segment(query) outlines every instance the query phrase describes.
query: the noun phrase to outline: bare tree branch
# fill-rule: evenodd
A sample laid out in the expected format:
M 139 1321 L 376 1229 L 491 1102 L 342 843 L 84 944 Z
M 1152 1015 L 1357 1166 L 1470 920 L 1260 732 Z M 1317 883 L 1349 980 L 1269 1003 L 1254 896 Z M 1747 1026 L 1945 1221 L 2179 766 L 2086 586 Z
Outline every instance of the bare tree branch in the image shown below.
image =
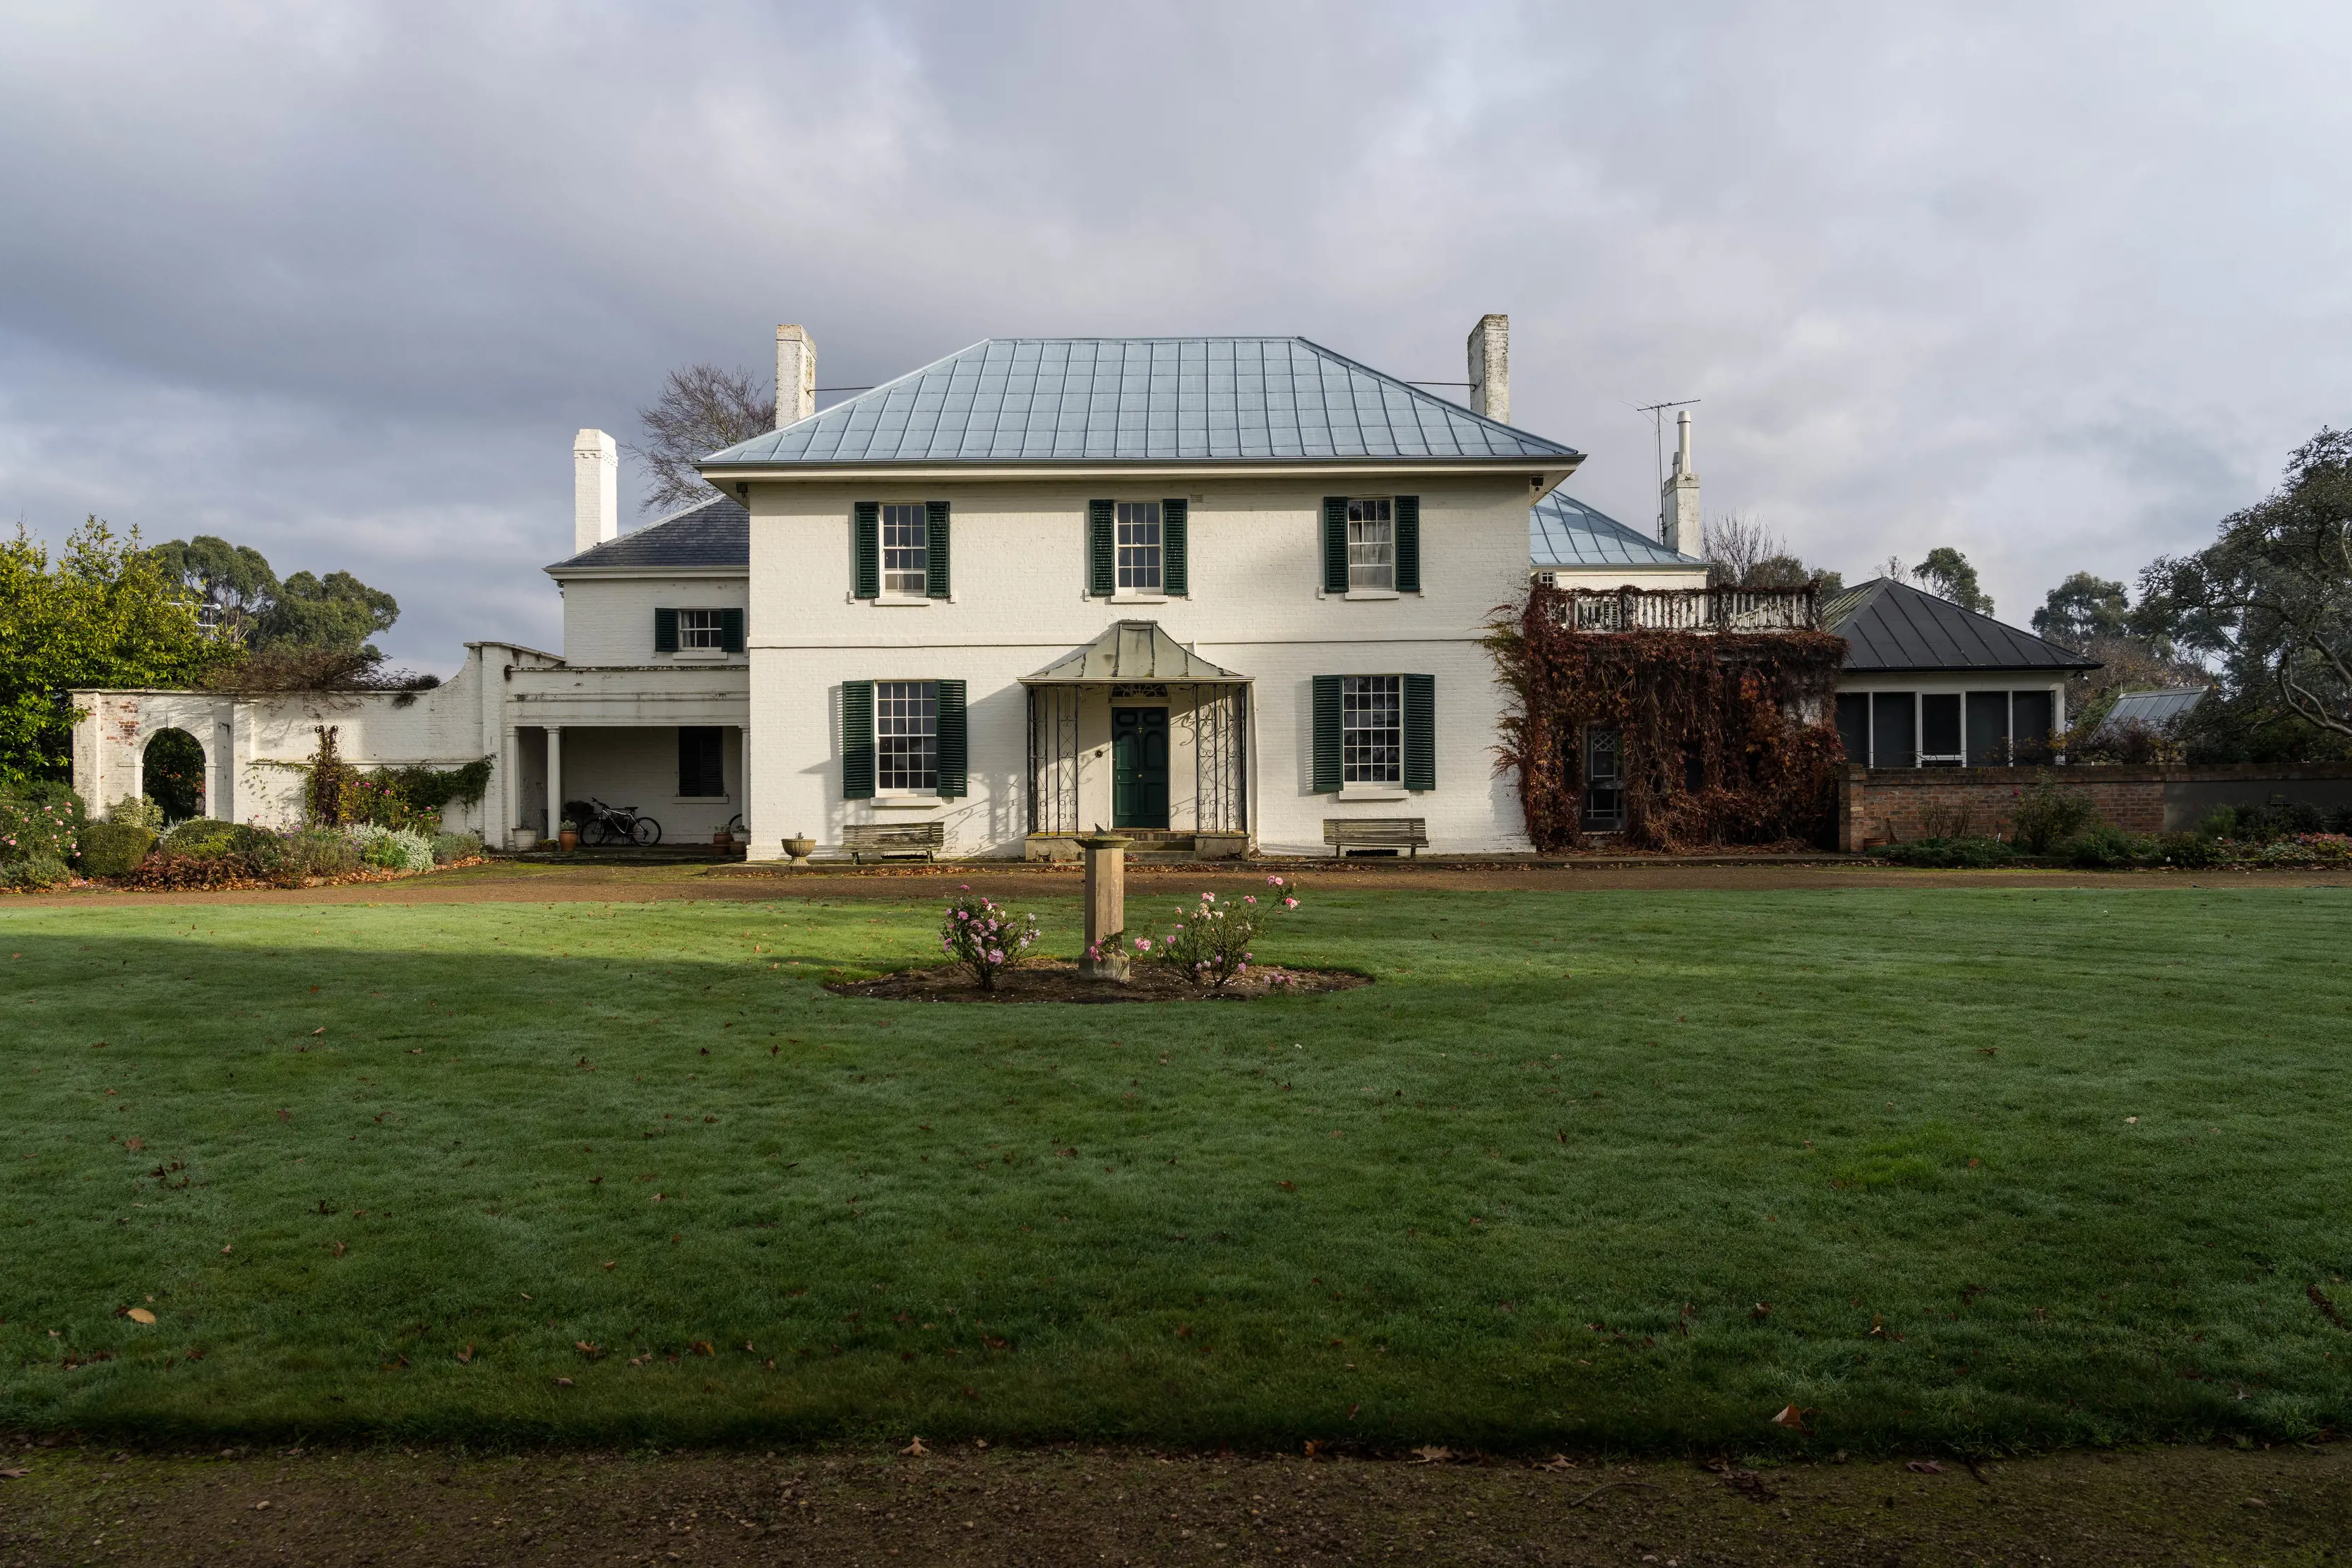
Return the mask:
M 745 370 L 727 371 L 707 363 L 698 363 L 668 371 L 661 392 L 652 404 L 636 411 L 646 437 L 644 444 L 626 446 L 647 469 L 648 486 L 639 510 L 672 509 L 709 499 L 714 489 L 696 470 L 698 459 L 773 428 L 773 402 L 770 385 Z

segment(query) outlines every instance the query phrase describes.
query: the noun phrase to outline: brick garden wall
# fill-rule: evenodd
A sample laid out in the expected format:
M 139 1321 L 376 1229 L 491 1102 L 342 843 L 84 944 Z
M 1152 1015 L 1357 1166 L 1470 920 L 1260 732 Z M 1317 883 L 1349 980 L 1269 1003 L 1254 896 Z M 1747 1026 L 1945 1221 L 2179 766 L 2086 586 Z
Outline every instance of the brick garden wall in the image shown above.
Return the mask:
M 1967 813 L 1966 832 L 2008 836 L 2011 810 L 2028 789 L 2047 779 L 2085 794 L 2105 820 L 2137 834 L 2184 830 L 2221 804 L 2306 803 L 2331 810 L 2352 805 L 2352 767 L 2338 765 L 2218 767 L 2154 766 L 1869 769 L 1850 765 L 1839 784 L 1839 848 L 1852 853 L 1875 842 L 1909 841 L 1950 831 L 1959 812 Z

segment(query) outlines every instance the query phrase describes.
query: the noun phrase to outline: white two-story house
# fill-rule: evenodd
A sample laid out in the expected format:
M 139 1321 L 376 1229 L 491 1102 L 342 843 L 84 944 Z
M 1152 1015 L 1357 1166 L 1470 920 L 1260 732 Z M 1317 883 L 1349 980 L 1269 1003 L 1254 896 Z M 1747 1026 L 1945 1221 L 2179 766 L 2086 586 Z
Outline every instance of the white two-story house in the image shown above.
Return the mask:
M 856 824 L 937 822 L 948 855 L 1055 858 L 1097 825 L 1161 841 L 1169 852 L 1324 852 L 1326 821 L 1351 816 L 1421 819 L 1433 851 L 1525 850 L 1516 787 L 1494 767 L 1505 697 L 1482 640 L 1494 612 L 1526 591 L 1533 539 L 1553 580 L 1597 587 L 1703 581 L 1698 564 L 1552 495 L 1581 454 L 1508 423 L 1507 320 L 1490 315 L 1470 335 L 1467 402 L 1454 402 L 1297 338 L 992 339 L 816 413 L 813 346 L 798 327 L 778 329 L 778 428 L 704 459 L 711 500 L 625 534 L 618 527 L 615 443 L 589 430 L 575 441 L 574 553 L 547 569 L 564 597 L 562 652 L 471 643 L 466 669 L 436 692 L 303 697 L 92 693 L 76 770 L 94 805 L 127 791 L 145 737 L 177 724 L 205 746 L 215 810 L 263 821 L 299 815 L 299 784 L 268 770 L 310 753 L 320 724 L 336 723 L 343 757 L 363 762 L 493 760 L 490 792 L 467 817 L 495 841 L 552 830 L 573 799 L 639 806 L 677 843 L 739 828 L 753 859 L 773 859 L 797 835 L 837 847 Z

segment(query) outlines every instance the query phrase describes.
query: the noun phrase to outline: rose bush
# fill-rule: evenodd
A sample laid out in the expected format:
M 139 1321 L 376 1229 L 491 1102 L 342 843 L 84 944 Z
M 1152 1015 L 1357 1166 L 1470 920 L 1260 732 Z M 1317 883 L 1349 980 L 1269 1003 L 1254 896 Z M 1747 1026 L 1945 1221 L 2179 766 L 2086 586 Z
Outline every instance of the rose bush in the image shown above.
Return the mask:
M 982 990 L 993 990 L 997 976 L 1022 963 L 1039 936 L 1034 914 L 1021 918 L 982 895 L 972 895 L 965 886 L 961 896 L 950 902 L 940 927 L 942 952 L 967 969 Z
M 1133 941 L 1139 954 L 1171 968 L 1192 985 L 1203 991 L 1218 991 L 1246 972 L 1254 956 L 1253 946 L 1274 911 L 1296 909 L 1299 904 L 1283 876 L 1268 875 L 1269 893 L 1263 902 L 1255 895 L 1221 901 L 1215 894 L 1203 892 L 1192 910 L 1179 910 L 1177 923 L 1170 933 L 1157 940 L 1142 936 Z

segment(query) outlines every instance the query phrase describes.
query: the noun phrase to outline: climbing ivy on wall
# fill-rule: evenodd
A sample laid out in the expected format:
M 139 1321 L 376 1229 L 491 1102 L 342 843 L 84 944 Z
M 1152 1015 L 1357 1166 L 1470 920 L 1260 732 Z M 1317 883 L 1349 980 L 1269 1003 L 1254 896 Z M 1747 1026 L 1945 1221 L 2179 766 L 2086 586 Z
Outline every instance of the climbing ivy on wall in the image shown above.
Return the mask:
M 372 822 L 389 827 L 415 827 L 426 831 L 437 831 L 443 808 L 450 804 L 475 806 L 484 798 L 492 770 L 488 757 L 447 770 L 419 765 L 366 772 L 341 758 L 337 747 L 337 726 L 318 726 L 318 746 L 306 769 L 309 775 L 307 799 L 310 819 L 315 824 L 333 826 Z
M 1512 704 L 1503 722 L 1498 769 L 1515 770 L 1530 839 L 1545 853 L 1583 847 L 1583 732 L 1590 727 L 1619 732 L 1625 798 L 1624 843 L 1669 851 L 1713 845 L 1827 841 L 1832 830 L 1837 772 L 1843 756 L 1832 719 L 1836 675 L 1845 651 L 1844 639 L 1821 632 L 1707 632 L 1668 631 L 1579 632 L 1565 622 L 1563 591 L 1536 584 L 1524 601 L 1499 609 L 1486 641 Z

